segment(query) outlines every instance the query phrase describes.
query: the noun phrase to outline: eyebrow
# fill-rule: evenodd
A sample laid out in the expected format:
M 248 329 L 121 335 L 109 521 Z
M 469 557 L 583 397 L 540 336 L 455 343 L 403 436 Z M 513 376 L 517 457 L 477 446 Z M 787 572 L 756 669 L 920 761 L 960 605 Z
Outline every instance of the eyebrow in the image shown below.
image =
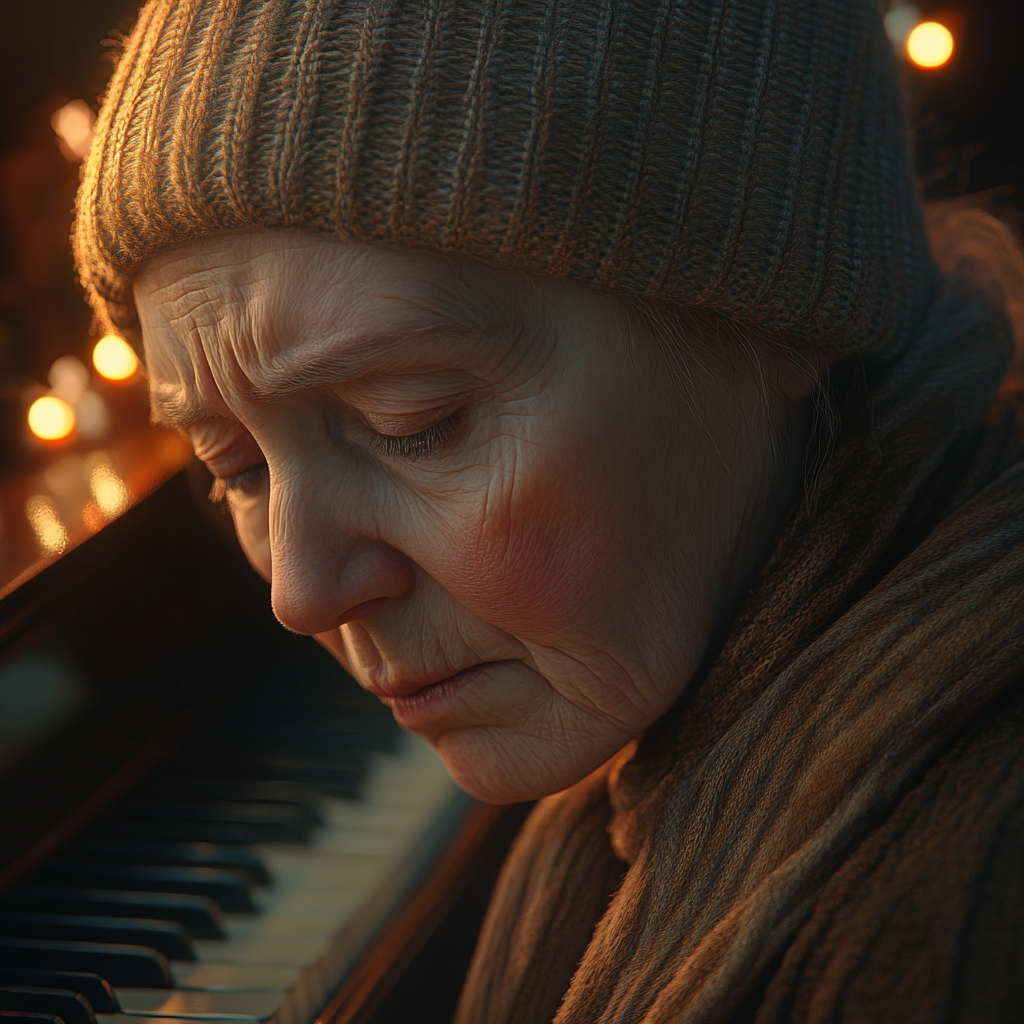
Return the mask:
M 250 379 L 240 391 L 242 397 L 249 401 L 271 403 L 296 392 L 345 381 L 365 374 L 367 367 L 385 353 L 413 340 L 419 341 L 440 335 L 451 338 L 454 333 L 464 338 L 479 337 L 482 332 L 481 325 L 446 319 L 442 322 L 416 328 L 358 336 L 345 346 L 345 350 L 304 360 L 299 357 L 291 361 L 286 358 L 275 359 L 269 367 L 259 367 L 264 371 L 256 380 Z M 150 394 L 151 418 L 154 422 L 182 431 L 197 423 L 223 416 L 184 386 L 158 385 Z

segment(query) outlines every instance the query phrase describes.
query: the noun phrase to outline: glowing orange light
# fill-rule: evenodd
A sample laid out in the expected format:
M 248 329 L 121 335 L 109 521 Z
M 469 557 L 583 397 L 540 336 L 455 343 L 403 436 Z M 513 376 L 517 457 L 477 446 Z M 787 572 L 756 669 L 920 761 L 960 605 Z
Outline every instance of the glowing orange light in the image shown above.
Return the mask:
M 139 365 L 138 359 L 130 345 L 122 339 L 114 335 L 106 335 L 96 344 L 92 356 L 94 368 L 104 378 L 114 381 L 122 381 L 130 379 L 137 372 Z
M 908 35 L 906 44 L 908 56 L 913 63 L 923 68 L 937 68 L 947 63 L 953 53 L 954 41 L 952 34 L 946 26 L 934 21 L 927 21 L 919 24 Z
M 61 151 L 68 160 L 80 161 L 87 156 L 92 144 L 94 116 L 89 106 L 81 99 L 70 101 L 53 114 L 51 124 L 60 144 Z
M 75 414 L 73 408 L 66 402 L 54 396 L 44 396 L 33 402 L 28 411 L 28 424 L 31 431 L 38 439 L 54 441 L 66 438 L 75 430 Z
M 131 495 L 125 483 L 116 472 L 107 453 L 101 451 L 92 453 L 87 461 L 90 486 L 97 505 L 104 516 L 109 520 L 115 518 L 127 509 L 131 503 Z
M 67 530 L 52 500 L 47 495 L 36 495 L 29 498 L 26 504 L 25 513 L 31 527 L 36 536 L 40 546 L 47 555 L 60 555 L 66 548 L 69 540 Z
M 95 502 L 90 500 L 84 506 L 82 512 L 82 517 L 83 521 L 90 533 L 96 533 L 106 525 L 108 521 L 108 517 L 103 513 Z

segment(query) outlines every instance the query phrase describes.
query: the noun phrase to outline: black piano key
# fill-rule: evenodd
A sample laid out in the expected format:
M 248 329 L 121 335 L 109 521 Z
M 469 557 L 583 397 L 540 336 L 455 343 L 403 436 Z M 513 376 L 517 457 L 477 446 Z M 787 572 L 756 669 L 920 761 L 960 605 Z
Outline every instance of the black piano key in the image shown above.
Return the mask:
M 36 885 L 21 885 L 0 894 L 0 910 L 32 910 L 41 912 L 119 917 L 135 917 L 149 919 L 175 921 L 181 924 L 196 938 L 223 939 L 224 933 L 221 927 L 221 907 L 209 897 L 176 893 L 127 891 Z
M 144 865 L 125 865 L 55 860 L 43 865 L 33 877 L 43 884 L 56 884 L 82 888 L 101 888 L 204 896 L 216 902 L 225 912 L 252 913 L 256 910 L 250 897 L 248 881 L 238 874 L 225 869 Z
M 182 770 L 191 773 L 215 773 L 228 777 L 262 781 L 284 782 L 308 786 L 342 798 L 358 798 L 367 773 L 364 766 L 330 759 L 275 755 L 257 751 L 236 751 L 230 759 L 207 755 L 184 758 L 175 764 Z
M 221 739 L 215 744 L 211 741 L 204 744 L 185 748 L 176 760 L 176 766 L 192 763 L 229 767 L 237 764 L 240 759 L 255 763 L 282 758 L 312 759 L 331 764 L 361 776 L 368 772 L 370 749 L 350 750 L 333 746 L 328 749 L 312 750 L 294 746 L 286 742 L 275 742 L 272 731 L 260 735 L 235 735 Z
M 98 974 L 115 986 L 164 989 L 174 987 L 167 960 L 156 950 L 138 946 L 36 939 L 17 939 L 0 937 L 0 961 L 5 967 L 77 970 Z
M 0 1024 L 64 1024 L 62 1018 L 49 1014 L 23 1013 L 12 1011 L 4 1011 L 0 1010 Z
M 251 846 L 263 840 L 259 830 L 250 826 L 230 823 L 188 821 L 184 822 L 131 818 L 107 818 L 97 823 L 89 833 L 99 838 L 112 838 L 191 843 L 196 842 L 217 845 Z
M 146 946 L 157 950 L 170 959 L 194 961 L 195 955 L 189 934 L 179 923 L 153 920 L 52 914 L 35 912 L 0 912 L 0 935 L 10 937 L 76 940 Z
M 323 824 L 315 797 L 309 787 L 283 781 L 232 778 L 209 775 L 167 773 L 149 780 L 138 795 L 154 797 L 233 801 L 251 801 L 292 804 L 301 806 L 314 824 Z
M 265 864 L 253 851 L 233 846 L 229 847 L 200 842 L 184 843 L 148 840 L 112 839 L 78 839 L 62 847 L 61 853 L 70 859 L 119 863 L 226 868 L 248 878 L 252 884 L 270 885 L 271 879 Z
M 387 730 L 349 726 L 334 727 L 315 724 L 282 722 L 279 716 L 268 716 L 264 722 L 248 722 L 241 726 L 233 728 L 229 726 L 218 733 L 218 741 L 224 749 L 239 748 L 254 748 L 285 754 L 294 754 L 356 760 L 371 751 L 393 752 L 397 745 L 398 736 Z
M 79 993 L 67 990 L 27 987 L 9 987 L 0 987 L 0 1010 L 24 1013 L 36 1013 L 51 1014 L 59 1017 L 67 1024 L 96 1024 L 94 1009 Z
M 164 821 L 236 824 L 252 828 L 259 836 L 261 841 L 305 842 L 319 818 L 298 804 L 240 801 L 188 800 L 145 798 L 131 798 L 118 802 L 113 813 L 119 819 L 140 819 Z
M 121 1009 L 113 990 L 107 981 L 99 975 L 76 971 L 65 971 L 30 969 L 13 969 L 0 967 L 0 985 L 49 988 L 55 988 L 77 992 L 88 1002 L 97 1013 L 119 1013 Z

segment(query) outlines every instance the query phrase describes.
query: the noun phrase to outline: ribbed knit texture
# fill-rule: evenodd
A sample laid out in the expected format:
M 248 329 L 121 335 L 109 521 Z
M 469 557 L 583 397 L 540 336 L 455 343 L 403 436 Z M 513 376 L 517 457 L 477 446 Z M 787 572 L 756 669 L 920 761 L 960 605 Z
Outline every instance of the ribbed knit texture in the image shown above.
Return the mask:
M 79 199 L 76 251 L 80 272 L 101 319 L 131 336 L 138 330 L 130 286 L 140 263 L 164 247 L 198 235 L 250 225 L 306 225 L 348 237 L 458 252 L 495 264 L 713 309 L 793 340 L 888 357 L 901 349 L 927 307 L 934 281 L 909 175 L 898 87 L 875 0 L 440 0 L 409 2 L 342 0 L 152 0 L 143 9 L 108 91 Z

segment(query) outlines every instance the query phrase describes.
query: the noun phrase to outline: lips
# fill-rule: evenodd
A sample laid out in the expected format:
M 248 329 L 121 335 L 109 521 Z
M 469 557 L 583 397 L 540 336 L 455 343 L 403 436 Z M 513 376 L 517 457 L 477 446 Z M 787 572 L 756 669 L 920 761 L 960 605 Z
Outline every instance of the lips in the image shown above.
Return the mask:
M 406 700 L 439 686 L 456 682 L 463 676 L 492 663 L 482 662 L 478 665 L 470 665 L 449 676 L 410 678 L 391 680 L 385 683 L 371 682 L 366 686 L 369 691 L 389 705 L 393 700 Z
M 419 678 L 411 677 L 380 683 L 373 681 L 369 682 L 366 688 L 382 701 L 389 704 L 394 700 L 407 699 L 433 687 L 441 686 L 452 681 L 479 666 L 469 666 L 457 672 L 443 677 L 433 677 Z
M 443 717 L 453 706 L 458 695 L 467 688 L 486 679 L 495 667 L 507 663 L 499 662 L 484 662 L 467 668 L 444 678 L 425 681 L 421 679 L 404 679 L 384 684 L 371 683 L 367 688 L 389 707 L 399 725 L 411 731 L 427 726 Z

